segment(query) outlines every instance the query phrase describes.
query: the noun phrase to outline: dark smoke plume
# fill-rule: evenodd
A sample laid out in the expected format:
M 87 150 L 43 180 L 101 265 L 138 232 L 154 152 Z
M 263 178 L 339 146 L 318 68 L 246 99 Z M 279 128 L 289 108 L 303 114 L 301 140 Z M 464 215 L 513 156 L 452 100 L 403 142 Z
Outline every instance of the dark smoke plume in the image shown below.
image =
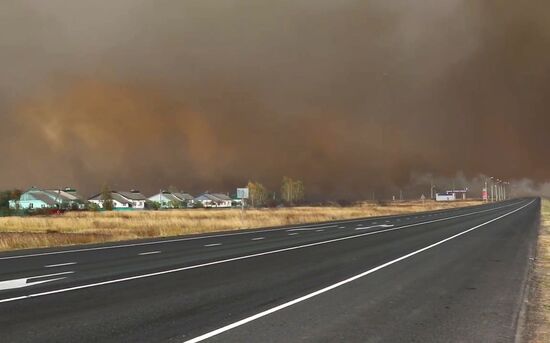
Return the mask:
M 417 175 L 429 174 L 452 177 L 461 170 L 467 179 L 483 173 L 506 179 L 530 178 L 536 182 L 549 181 L 550 109 L 550 2 L 537 0 L 522 3 L 510 0 L 492 1 L 443 0 L 407 1 L 154 1 L 133 0 L 76 2 L 65 0 L 8 0 L 0 3 L 0 93 L 0 188 L 73 185 L 89 195 L 106 182 L 117 188 L 137 187 L 148 193 L 172 185 L 195 193 L 204 190 L 229 191 L 253 178 L 276 190 L 283 175 L 303 179 L 311 198 L 350 198 L 389 197 L 399 189 L 415 186 Z

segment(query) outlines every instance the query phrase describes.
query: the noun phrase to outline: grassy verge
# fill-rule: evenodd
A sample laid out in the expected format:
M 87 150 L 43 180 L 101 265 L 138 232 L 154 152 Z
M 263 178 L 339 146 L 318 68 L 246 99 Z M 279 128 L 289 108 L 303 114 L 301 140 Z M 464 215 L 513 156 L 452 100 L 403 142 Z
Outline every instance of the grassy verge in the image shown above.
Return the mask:
M 415 202 L 393 203 L 389 205 L 365 204 L 349 207 L 306 207 L 246 210 L 243 215 L 239 209 L 221 210 L 209 210 L 203 209 L 163 211 L 109 212 L 70 212 L 63 215 L 43 217 L 8 217 L 0 218 L 0 250 L 7 250 L 106 242 L 141 238 L 162 237 L 189 234 L 241 229 L 320 222 L 341 219 L 409 213 L 463 206 L 477 205 L 482 202 L 470 201 L 468 202 L 438 203 L 432 202 Z
M 542 203 L 541 214 L 541 226 L 538 240 L 537 257 L 535 263 L 532 288 L 529 295 L 529 301 L 526 326 L 527 330 L 525 342 L 550 342 L 550 199 L 544 199 Z

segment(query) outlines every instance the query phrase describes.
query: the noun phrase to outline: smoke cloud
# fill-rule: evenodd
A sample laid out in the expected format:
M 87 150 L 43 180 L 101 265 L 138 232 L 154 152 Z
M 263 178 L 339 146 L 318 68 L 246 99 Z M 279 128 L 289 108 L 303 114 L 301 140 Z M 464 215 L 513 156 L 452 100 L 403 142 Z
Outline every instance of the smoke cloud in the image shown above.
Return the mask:
M 253 178 L 276 190 L 283 175 L 303 179 L 310 198 L 325 199 L 385 197 L 418 183 L 419 175 L 438 175 L 451 179 L 460 170 L 467 180 L 483 173 L 506 179 L 530 178 L 535 183 L 549 181 L 550 161 L 546 156 L 550 140 L 550 97 L 550 40 L 549 1 L 535 0 L 523 5 L 511 0 L 491 1 L 446 0 L 400 1 L 241 1 L 237 0 L 165 1 L 126 0 L 77 2 L 65 0 L 9 0 L 0 2 L 0 188 L 71 185 L 90 195 L 106 182 L 116 189 L 138 188 L 147 193 L 172 185 L 188 191 L 230 191 Z

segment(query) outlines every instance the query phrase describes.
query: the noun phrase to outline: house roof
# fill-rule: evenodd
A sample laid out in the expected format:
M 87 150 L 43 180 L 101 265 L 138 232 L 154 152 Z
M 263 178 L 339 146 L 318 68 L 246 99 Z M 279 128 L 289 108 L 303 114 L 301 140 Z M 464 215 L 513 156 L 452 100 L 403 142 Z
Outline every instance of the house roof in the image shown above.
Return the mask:
M 31 192 L 31 196 L 37 200 L 41 201 L 45 203 L 50 206 L 53 206 L 57 204 L 57 202 L 48 194 L 43 191 L 37 190 L 39 191 L 33 191 Z
M 133 200 L 147 200 L 147 199 L 141 192 L 135 191 L 128 192 L 124 191 L 115 191 L 115 193 L 117 193 L 128 199 Z
M 216 202 L 225 201 L 231 201 L 231 198 L 224 194 L 220 193 L 204 193 L 202 194 L 195 199 L 200 200 L 208 200 Z
M 117 193 L 113 192 L 112 193 L 112 199 L 122 204 L 127 204 L 131 202 L 125 197 Z
M 123 192 L 111 191 L 111 198 L 113 198 L 113 200 L 117 201 L 122 204 L 129 204 L 131 200 L 141 200 L 143 199 L 130 199 L 123 194 L 127 193 L 131 193 L 129 192 Z M 102 200 L 101 197 L 101 193 L 99 193 L 88 199 L 91 200 Z
M 193 200 L 194 198 L 193 196 L 187 193 L 175 192 L 177 193 L 171 193 L 178 198 L 183 201 L 188 200 Z
M 57 197 L 63 200 L 68 201 L 83 201 L 83 198 L 76 193 L 71 192 L 71 193 L 60 190 L 48 190 L 44 191 L 50 194 L 54 197 Z

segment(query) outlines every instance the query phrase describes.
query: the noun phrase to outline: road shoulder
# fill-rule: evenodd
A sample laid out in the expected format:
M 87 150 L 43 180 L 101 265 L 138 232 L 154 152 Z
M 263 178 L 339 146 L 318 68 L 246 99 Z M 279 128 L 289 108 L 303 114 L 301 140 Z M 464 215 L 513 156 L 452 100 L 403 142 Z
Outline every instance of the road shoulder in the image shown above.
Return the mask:
M 524 313 L 518 337 L 519 342 L 550 342 L 550 199 L 543 199 L 541 206 L 541 220 L 535 259 L 529 281 L 529 287 L 525 304 Z

